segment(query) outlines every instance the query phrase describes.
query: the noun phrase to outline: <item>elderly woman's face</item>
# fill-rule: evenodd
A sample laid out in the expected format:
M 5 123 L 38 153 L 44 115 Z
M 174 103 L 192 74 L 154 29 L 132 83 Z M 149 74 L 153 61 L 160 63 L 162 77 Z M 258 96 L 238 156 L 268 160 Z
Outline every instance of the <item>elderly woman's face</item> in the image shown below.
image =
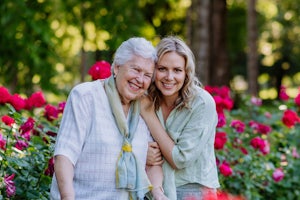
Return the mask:
M 116 76 L 116 85 L 121 98 L 123 103 L 127 104 L 131 101 L 137 99 L 143 95 L 146 91 L 150 85 L 152 78 L 154 70 L 154 62 L 150 59 L 146 59 L 140 56 L 133 56 L 132 59 L 127 62 L 123 65 L 114 67 L 114 73 Z

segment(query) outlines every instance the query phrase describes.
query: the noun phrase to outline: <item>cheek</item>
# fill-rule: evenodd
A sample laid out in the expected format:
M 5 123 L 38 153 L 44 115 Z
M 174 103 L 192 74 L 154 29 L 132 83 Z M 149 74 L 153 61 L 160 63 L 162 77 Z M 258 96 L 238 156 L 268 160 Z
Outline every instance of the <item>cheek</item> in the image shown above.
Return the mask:
M 147 90 L 148 89 L 151 83 L 151 79 L 149 80 L 145 80 L 144 82 L 144 86 Z
M 157 81 L 161 79 L 162 79 L 163 75 L 162 73 L 158 72 L 156 72 L 154 77 L 155 81 Z

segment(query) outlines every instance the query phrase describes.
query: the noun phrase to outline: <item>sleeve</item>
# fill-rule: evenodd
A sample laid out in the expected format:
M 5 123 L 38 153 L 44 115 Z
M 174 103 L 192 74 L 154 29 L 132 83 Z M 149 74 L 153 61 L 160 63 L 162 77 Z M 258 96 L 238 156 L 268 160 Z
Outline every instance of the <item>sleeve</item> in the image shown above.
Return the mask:
M 212 149 L 208 146 L 214 145 L 215 131 L 217 123 L 217 116 L 215 102 L 211 97 L 206 95 L 205 97 L 198 98 L 199 102 L 193 106 L 190 116 L 186 120 L 186 124 L 181 132 L 175 142 L 175 146 L 172 151 L 172 156 L 177 168 L 181 169 L 186 167 L 194 163 L 207 148 Z
M 67 101 L 65 109 L 63 114 L 61 123 L 59 129 L 58 135 L 56 140 L 55 149 L 54 155 L 63 155 L 70 159 L 74 166 L 75 165 L 79 157 L 85 141 L 85 139 L 88 133 L 89 127 L 90 122 L 92 117 L 91 116 L 92 95 L 87 93 L 83 93 L 79 90 L 75 88 L 71 92 Z

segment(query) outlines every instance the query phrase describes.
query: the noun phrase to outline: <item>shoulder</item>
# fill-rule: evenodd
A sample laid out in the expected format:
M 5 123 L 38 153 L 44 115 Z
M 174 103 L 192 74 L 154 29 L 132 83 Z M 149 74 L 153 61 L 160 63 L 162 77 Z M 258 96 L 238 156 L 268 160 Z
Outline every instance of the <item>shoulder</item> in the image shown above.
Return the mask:
M 99 101 L 94 101 L 97 100 L 97 99 L 101 101 L 100 99 L 106 98 L 103 86 L 99 80 L 95 80 L 97 81 L 86 82 L 80 83 L 73 87 L 69 94 L 68 99 L 68 101 L 75 102 L 87 104 L 97 103 Z
M 72 91 L 76 91 L 82 93 L 83 93 L 87 92 L 92 91 L 99 88 L 99 87 L 103 87 L 100 81 L 101 80 L 97 80 L 93 81 L 80 83 L 73 87 Z
M 193 99 L 192 106 L 201 105 L 210 105 L 215 106 L 215 102 L 211 94 L 204 89 L 200 87 L 199 86 L 196 90 L 195 98 Z
M 103 90 L 103 86 L 100 80 L 95 80 L 95 81 L 79 83 L 79 84 L 73 87 L 70 93 L 70 95 L 77 95 L 82 96 L 91 95 L 95 95 L 99 90 Z

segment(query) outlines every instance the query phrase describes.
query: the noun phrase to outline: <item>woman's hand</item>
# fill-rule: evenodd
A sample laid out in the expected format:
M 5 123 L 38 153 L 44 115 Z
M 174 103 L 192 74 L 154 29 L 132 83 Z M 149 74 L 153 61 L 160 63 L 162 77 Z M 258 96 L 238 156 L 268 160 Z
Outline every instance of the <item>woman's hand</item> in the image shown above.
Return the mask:
M 149 142 L 148 145 L 147 157 L 146 164 L 150 166 L 157 165 L 162 165 L 163 161 L 163 159 L 161 153 L 161 152 L 157 143 L 155 142 Z

